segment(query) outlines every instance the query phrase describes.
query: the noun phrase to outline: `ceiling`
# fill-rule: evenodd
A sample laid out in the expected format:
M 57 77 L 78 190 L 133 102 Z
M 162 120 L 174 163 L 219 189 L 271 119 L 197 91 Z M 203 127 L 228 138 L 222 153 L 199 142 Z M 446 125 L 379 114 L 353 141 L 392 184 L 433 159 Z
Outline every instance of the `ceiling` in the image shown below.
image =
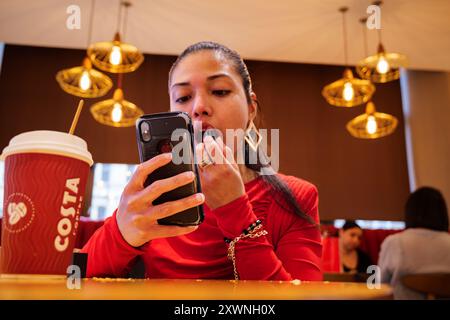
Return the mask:
M 129 10 L 125 41 L 135 45 L 145 53 L 177 55 L 188 45 L 201 40 L 211 40 L 223 43 L 238 51 L 247 59 L 326 64 L 343 64 L 342 18 L 337 8 L 344 5 L 350 8 L 347 15 L 349 58 L 350 64 L 355 64 L 364 57 L 363 26 L 359 21 L 372 1 L 362 0 L 228 0 L 224 1 L 190 0 L 132 0 L 133 5 Z M 386 50 L 407 54 L 410 69 L 450 71 L 450 0 L 385 0 L 382 9 L 382 37 Z M 91 0 L 0 0 L 0 40 L 5 43 L 66 48 L 87 48 Z M 95 0 L 92 42 L 111 40 L 117 27 L 118 0 Z M 81 30 L 69 30 L 66 26 L 67 6 L 77 4 L 81 10 Z M 366 30 L 370 53 L 376 52 L 377 30 Z

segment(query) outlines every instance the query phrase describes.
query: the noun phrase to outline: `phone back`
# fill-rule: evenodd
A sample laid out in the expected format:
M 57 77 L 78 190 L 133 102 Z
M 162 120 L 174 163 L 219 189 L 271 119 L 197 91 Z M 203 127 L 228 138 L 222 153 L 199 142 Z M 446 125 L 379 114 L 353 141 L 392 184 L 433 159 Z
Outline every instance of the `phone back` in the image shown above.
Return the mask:
M 195 159 L 193 127 L 190 118 L 187 113 L 181 112 L 169 112 L 146 115 L 142 116 L 136 123 L 136 133 L 140 159 L 141 162 L 147 161 L 159 154 L 167 152 L 172 152 L 173 156 L 173 160 L 168 164 L 152 172 L 147 178 L 144 184 L 145 187 L 158 180 L 165 179 L 186 171 L 192 171 L 196 174 L 196 178 L 193 182 L 163 194 L 153 201 L 153 205 L 157 205 L 170 201 L 181 199 L 196 193 L 201 192 L 201 188 Z M 198 206 L 178 213 L 174 215 L 158 220 L 158 224 L 169 225 L 178 225 L 182 226 L 197 225 L 203 221 L 204 215 L 202 206 Z M 179 140 L 172 141 L 172 133 L 177 129 L 182 129 L 178 136 Z

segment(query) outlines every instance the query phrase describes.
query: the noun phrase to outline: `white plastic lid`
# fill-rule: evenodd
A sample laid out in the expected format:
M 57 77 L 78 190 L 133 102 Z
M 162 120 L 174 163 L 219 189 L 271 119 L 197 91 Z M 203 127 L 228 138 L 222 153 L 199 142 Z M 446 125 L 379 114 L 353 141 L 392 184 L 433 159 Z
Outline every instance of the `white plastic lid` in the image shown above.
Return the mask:
M 4 160 L 9 155 L 20 153 L 45 153 L 61 155 L 72 157 L 87 162 L 91 167 L 93 163 L 92 155 L 87 148 L 87 143 L 80 137 L 63 132 L 43 130 L 39 130 L 22 133 L 14 137 L 10 140 L 9 145 L 4 148 L 2 153 L 0 156 L 0 160 Z

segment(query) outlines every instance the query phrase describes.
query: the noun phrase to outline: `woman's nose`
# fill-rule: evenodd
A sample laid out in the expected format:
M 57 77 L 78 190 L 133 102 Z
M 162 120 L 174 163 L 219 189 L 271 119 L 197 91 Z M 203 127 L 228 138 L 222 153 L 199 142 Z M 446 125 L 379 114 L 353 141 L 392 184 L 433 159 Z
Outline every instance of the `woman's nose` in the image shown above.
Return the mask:
M 212 109 L 210 105 L 209 106 L 208 98 L 202 95 L 197 95 L 196 99 L 195 97 L 194 103 L 192 109 L 192 113 L 191 117 L 195 119 L 204 116 L 211 116 L 212 112 Z

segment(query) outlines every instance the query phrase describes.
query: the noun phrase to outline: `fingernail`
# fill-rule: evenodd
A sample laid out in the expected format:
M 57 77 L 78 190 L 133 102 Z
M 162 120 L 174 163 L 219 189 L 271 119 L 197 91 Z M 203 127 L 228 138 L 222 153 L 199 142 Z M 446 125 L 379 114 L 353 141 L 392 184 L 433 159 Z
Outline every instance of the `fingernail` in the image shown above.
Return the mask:
M 187 178 L 194 178 L 195 176 L 194 172 L 190 171 L 189 171 L 185 174 L 189 177 Z
M 170 152 L 166 153 L 165 154 L 165 158 L 169 160 L 170 159 L 172 159 L 172 153 Z
M 204 195 L 202 193 L 198 193 L 198 195 L 197 193 L 195 197 L 196 199 L 196 200 L 200 201 L 204 201 Z

